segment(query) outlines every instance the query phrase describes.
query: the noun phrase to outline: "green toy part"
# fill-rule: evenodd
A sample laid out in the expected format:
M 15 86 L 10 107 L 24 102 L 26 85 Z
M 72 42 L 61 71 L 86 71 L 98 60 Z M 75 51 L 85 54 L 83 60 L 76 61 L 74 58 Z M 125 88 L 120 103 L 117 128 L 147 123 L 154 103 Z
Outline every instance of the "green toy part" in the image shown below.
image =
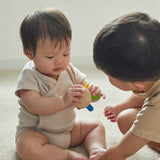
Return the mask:
M 99 99 L 99 95 L 94 96 L 92 95 L 91 94 L 91 99 L 94 100 L 98 100 Z

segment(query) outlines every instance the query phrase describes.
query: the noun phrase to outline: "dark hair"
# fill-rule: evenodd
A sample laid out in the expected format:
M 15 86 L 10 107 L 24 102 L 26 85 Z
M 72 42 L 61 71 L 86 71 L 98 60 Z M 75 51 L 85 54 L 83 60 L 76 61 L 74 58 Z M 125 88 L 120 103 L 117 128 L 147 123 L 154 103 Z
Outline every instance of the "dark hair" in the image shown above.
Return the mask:
M 93 54 L 94 62 L 98 68 L 115 78 L 120 80 L 133 82 L 134 81 L 149 81 L 156 80 L 160 78 L 160 24 L 157 20 L 153 19 L 144 13 L 136 12 L 134 13 L 128 14 L 121 17 L 104 26 L 97 36 L 94 42 Z
M 62 12 L 58 11 L 60 10 L 52 9 L 46 9 L 42 10 L 36 11 L 26 16 L 23 21 L 20 28 L 20 35 L 22 40 L 24 52 L 27 49 L 32 50 L 35 56 L 35 54 L 38 40 L 41 39 L 45 41 L 48 38 L 50 38 L 50 40 L 56 42 L 60 42 L 63 40 L 65 40 L 68 45 L 68 39 L 71 39 L 71 27 L 69 22 Z

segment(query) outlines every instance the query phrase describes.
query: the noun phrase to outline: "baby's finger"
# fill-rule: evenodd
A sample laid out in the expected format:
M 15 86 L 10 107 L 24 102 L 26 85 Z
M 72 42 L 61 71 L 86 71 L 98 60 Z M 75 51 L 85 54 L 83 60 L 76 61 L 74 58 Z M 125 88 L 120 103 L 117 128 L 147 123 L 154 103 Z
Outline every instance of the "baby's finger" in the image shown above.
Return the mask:
M 83 103 L 82 102 L 79 98 L 75 97 L 73 97 L 72 101 L 73 99 L 73 102 Z
M 76 84 L 71 88 L 83 88 L 83 85 L 77 84 Z
M 91 82 L 88 87 L 89 92 L 94 86 Z
M 106 99 L 106 95 L 103 93 L 101 93 L 101 97 L 104 99 Z
M 98 90 L 99 91 L 98 87 L 95 87 L 89 90 L 92 95 L 95 96 L 95 94 L 97 91 Z
M 75 93 L 76 92 L 84 93 L 82 92 L 84 92 L 84 88 L 71 88 L 71 91 Z
M 101 97 L 102 96 L 101 91 L 98 87 L 97 89 L 92 92 L 93 97 L 94 96 L 99 95 Z

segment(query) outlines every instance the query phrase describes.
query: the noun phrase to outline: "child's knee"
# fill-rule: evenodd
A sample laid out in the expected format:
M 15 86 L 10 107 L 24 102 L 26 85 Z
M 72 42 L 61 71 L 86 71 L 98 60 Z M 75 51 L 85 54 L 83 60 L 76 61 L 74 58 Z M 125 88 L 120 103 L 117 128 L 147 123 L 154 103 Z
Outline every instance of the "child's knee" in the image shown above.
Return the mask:
M 120 130 L 124 135 L 131 127 L 136 118 L 137 112 L 138 114 L 137 110 L 136 110 L 132 108 L 130 109 L 128 109 L 121 112 L 117 117 L 117 123 Z
M 124 116 L 120 113 L 117 117 L 117 124 L 121 132 L 124 134 L 127 132 L 126 126 L 125 122 L 126 124 L 126 118 L 124 118 Z M 128 128 L 128 127 L 127 126 L 127 128 Z

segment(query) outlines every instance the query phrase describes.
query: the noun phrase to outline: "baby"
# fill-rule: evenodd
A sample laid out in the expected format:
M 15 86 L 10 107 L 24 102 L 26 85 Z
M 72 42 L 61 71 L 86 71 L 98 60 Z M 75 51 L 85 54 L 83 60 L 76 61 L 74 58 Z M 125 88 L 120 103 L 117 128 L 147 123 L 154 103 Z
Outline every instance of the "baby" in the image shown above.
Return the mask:
M 21 25 L 20 32 L 25 56 L 27 56 L 30 61 L 25 65 L 19 76 L 17 85 L 16 94 L 20 99 L 19 101 L 20 107 L 19 120 L 19 124 L 17 128 L 16 138 L 17 152 L 22 160 L 86 160 L 86 158 L 80 154 L 66 149 L 83 143 L 90 156 L 90 160 L 96 160 L 106 149 L 105 131 L 104 127 L 100 121 L 93 119 L 84 119 L 75 120 L 74 102 L 81 102 L 78 97 L 83 97 L 83 91 L 84 93 L 83 85 L 89 82 L 85 80 L 85 75 L 82 73 L 70 63 L 71 28 L 68 20 L 61 11 L 54 9 L 45 9 L 43 10 L 35 11 L 25 17 Z M 93 96 L 99 94 L 99 96 L 105 98 L 99 87 L 92 84 L 90 84 L 88 88 L 90 92 Z

